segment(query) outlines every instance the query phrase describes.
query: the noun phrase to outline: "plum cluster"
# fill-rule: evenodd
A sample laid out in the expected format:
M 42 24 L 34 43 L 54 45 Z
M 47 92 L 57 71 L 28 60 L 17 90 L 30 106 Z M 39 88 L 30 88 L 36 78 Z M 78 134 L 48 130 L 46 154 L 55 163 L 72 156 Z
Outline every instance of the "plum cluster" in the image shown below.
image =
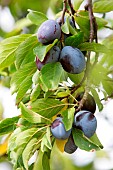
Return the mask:
M 42 66 L 48 63 L 60 62 L 63 68 L 66 72 L 74 74 L 78 74 L 85 70 L 85 66 L 86 68 L 86 63 L 85 58 L 82 52 L 77 48 L 75 48 L 71 46 L 65 46 L 61 48 L 60 46 L 60 48 L 57 46 L 55 46 L 50 49 L 50 50 L 46 55 L 43 61 L 40 61 L 37 55 L 36 58 L 36 64 L 38 69 L 41 70 Z M 51 43 L 56 39 L 60 40 L 61 38 L 62 33 L 61 28 L 61 18 L 58 18 L 56 21 L 51 19 L 46 21 L 41 24 L 38 30 L 37 35 L 38 40 L 41 44 L 46 45 L 44 44 L 49 44 Z M 74 27 L 74 25 L 71 19 L 70 18 L 69 22 L 72 27 Z M 66 17 L 64 17 L 64 22 L 66 22 Z
M 57 39 L 59 40 L 57 45 L 53 46 L 47 53 L 45 56 L 44 60 L 42 61 L 39 60 L 38 56 L 36 56 L 36 64 L 38 69 L 41 70 L 44 65 L 48 63 L 60 62 L 64 70 L 69 73 L 74 74 L 78 74 L 84 71 L 86 66 L 86 62 L 84 54 L 83 54 L 79 49 L 72 46 L 65 46 L 65 40 L 63 45 L 62 41 L 62 37 L 63 33 L 65 39 L 68 35 L 62 32 L 61 28 L 62 24 L 62 19 L 61 17 L 56 20 L 48 20 L 42 23 L 39 28 L 37 34 L 38 41 L 43 45 L 47 45 L 53 43 L 54 40 Z M 63 117 L 57 117 L 53 122 L 50 127 L 52 135 L 57 139 L 62 140 L 66 140 L 67 138 L 67 143 L 66 143 L 64 148 L 65 152 L 70 153 L 72 153 L 76 151 L 77 147 L 73 139 L 72 132 L 72 128 L 77 128 L 83 131 L 84 135 L 89 138 L 95 133 L 97 125 L 97 121 L 95 116 L 94 115 L 95 109 L 96 111 L 96 106 L 95 102 L 93 98 L 89 93 L 87 99 L 84 103 L 81 109 L 81 111 L 77 112 L 75 110 L 74 121 L 72 127 L 70 130 L 66 131 L 63 121 Z M 76 98 L 79 102 L 82 98 L 84 93 L 80 93 Z M 70 26 L 74 28 L 74 24 L 72 20 L 70 18 L 69 21 Z M 65 16 L 64 19 L 64 23 L 65 23 L 67 19 Z
M 78 129 L 82 130 L 85 136 L 89 138 L 94 135 L 95 132 L 97 127 L 97 120 L 93 113 L 89 112 L 91 111 L 84 110 L 80 110 L 82 111 L 77 112 L 74 117 L 74 120 L 73 125 L 71 129 L 67 131 L 66 130 L 63 122 L 61 117 L 57 117 L 53 122 L 51 126 L 51 132 L 53 136 L 57 139 L 62 140 L 68 139 L 66 145 L 65 143 L 64 151 L 70 154 L 75 152 L 77 148 L 76 144 L 74 142 L 73 137 L 71 131 L 72 133 L 72 128 L 78 128 Z

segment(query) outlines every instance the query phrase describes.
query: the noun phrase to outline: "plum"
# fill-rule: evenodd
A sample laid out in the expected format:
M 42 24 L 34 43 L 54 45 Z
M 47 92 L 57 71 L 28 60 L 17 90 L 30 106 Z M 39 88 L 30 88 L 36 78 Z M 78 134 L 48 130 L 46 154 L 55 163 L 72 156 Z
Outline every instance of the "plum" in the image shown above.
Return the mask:
M 85 58 L 83 54 L 78 48 L 74 48 L 70 46 L 67 46 L 63 47 L 63 48 L 60 55 L 60 60 L 59 60 L 62 65 L 63 68 L 66 72 L 74 74 L 78 74 L 82 72 L 85 68 L 86 67 L 86 63 Z
M 65 152 L 70 154 L 74 153 L 77 149 L 78 147 L 75 145 L 74 140 L 72 135 L 70 135 L 67 142 L 66 143 L 64 149 Z
M 43 66 L 44 65 L 48 63 L 53 63 L 58 61 L 59 60 L 60 52 L 60 48 L 58 46 L 54 46 L 46 55 L 43 61 L 41 62 L 38 57 L 37 55 L 36 60 L 36 64 L 38 69 L 39 69 L 40 71 Z
M 94 99 L 93 96 L 88 93 L 87 99 L 85 101 L 81 109 L 84 110 L 91 111 L 89 112 L 95 113 L 96 109 L 96 104 Z M 76 100 L 77 98 L 77 101 L 80 101 L 82 98 L 84 94 L 84 92 L 82 92 L 77 96 Z
M 90 138 L 95 133 L 97 126 L 97 122 L 96 118 L 93 113 L 90 112 L 86 110 L 84 110 L 77 112 L 75 115 L 74 119 L 74 123 L 75 127 L 81 130 L 82 130 L 86 137 Z
M 53 136 L 57 139 L 63 140 L 67 139 L 70 135 L 71 133 L 71 129 L 67 131 L 66 130 L 61 117 L 57 117 L 53 122 L 50 129 L 51 129 L 51 132 Z
M 38 30 L 37 35 L 38 41 L 42 43 L 43 44 L 51 43 L 52 42 L 56 39 L 60 39 L 61 35 L 61 29 L 59 24 L 54 20 L 48 20 L 44 22 L 43 22 L 40 26 Z

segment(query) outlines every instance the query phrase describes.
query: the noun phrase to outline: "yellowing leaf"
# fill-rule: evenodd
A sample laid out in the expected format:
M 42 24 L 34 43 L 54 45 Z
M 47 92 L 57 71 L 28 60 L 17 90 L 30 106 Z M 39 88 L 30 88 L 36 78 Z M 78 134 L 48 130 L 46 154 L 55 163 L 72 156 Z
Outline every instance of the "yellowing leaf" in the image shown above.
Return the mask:
M 4 155 L 5 154 L 6 154 L 8 146 L 8 138 L 9 138 L 8 136 L 2 144 L 0 144 L 0 156 Z
M 64 147 L 68 139 L 64 140 L 60 140 L 56 139 L 56 144 L 59 150 L 63 153 L 64 151 Z

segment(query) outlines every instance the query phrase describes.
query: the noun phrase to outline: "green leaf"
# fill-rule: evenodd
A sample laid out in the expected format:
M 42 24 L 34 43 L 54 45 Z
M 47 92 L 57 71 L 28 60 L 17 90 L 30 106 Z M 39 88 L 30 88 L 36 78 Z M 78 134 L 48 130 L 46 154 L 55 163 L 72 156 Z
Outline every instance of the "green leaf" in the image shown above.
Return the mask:
M 79 84 L 83 78 L 84 74 L 84 72 L 83 72 L 79 74 L 72 74 L 68 73 L 68 78 L 69 76 L 70 80 L 76 84 Z
M 87 16 L 78 15 L 80 16 L 76 16 L 75 19 L 75 20 L 80 28 L 80 30 L 84 33 L 84 37 L 87 41 L 89 39 L 90 31 L 89 32 L 90 28 L 90 24 L 89 19 Z M 87 14 L 87 13 L 86 12 L 86 14 Z
M 84 0 L 77 0 L 75 1 L 74 2 L 74 9 L 77 10 L 78 10 L 80 6 Z
M 106 20 L 103 18 L 96 17 L 96 21 L 98 26 L 98 29 L 103 27 L 108 24 L 107 20 Z
M 103 87 L 107 94 L 108 95 L 110 96 L 113 92 L 113 79 L 112 79 L 108 77 L 107 78 L 102 80 L 102 83 Z
M 41 144 L 41 151 L 44 152 L 45 150 L 45 146 L 49 149 L 51 150 L 52 148 L 50 136 L 51 135 L 50 132 L 50 128 L 48 127 L 46 131 L 46 134 L 43 136 Z
M 15 147 L 15 143 L 16 137 L 17 137 L 20 132 L 21 134 L 22 129 L 19 127 L 18 128 L 17 127 L 11 135 L 8 142 L 8 154 L 12 151 L 14 151 Z M 10 156 L 11 156 L 11 155 L 10 154 Z M 14 158 L 15 160 L 15 157 Z
M 34 111 L 43 116 L 47 118 L 50 118 L 57 114 L 64 106 L 64 102 L 63 104 L 61 101 L 49 98 L 47 100 L 43 98 L 42 99 L 38 99 L 30 104 L 31 107 L 33 111 Z
M 15 148 L 16 147 L 15 142 L 16 138 L 18 135 L 19 134 L 22 132 L 22 128 L 18 127 L 20 128 L 15 129 L 15 130 L 11 135 L 8 142 L 8 153 L 11 160 L 13 164 L 14 169 L 16 169 L 18 167 L 17 164 L 17 154 Z
M 13 93 L 20 89 L 25 88 L 23 92 L 25 92 L 21 94 L 21 95 L 25 95 L 23 94 L 28 90 L 28 86 L 30 87 L 32 83 L 31 78 L 32 80 L 32 76 L 37 69 L 36 66 L 35 62 L 30 62 L 32 63 L 29 63 L 25 65 L 16 72 L 15 73 L 12 77 L 11 82 L 11 92 Z M 30 84 L 25 84 L 28 83 Z M 20 93 L 21 93 L 21 91 L 19 92 Z
M 50 170 L 50 161 L 46 152 L 45 151 L 42 159 L 42 162 L 43 170 Z
M 100 147 L 94 143 L 88 138 L 85 136 L 81 130 L 74 128 L 73 128 L 72 132 L 74 141 L 75 143 L 80 149 L 88 151 L 93 151 L 100 150 Z
M 91 92 L 93 96 L 95 101 L 96 101 L 96 103 L 98 106 L 99 111 L 101 111 L 103 109 L 103 105 L 102 105 L 101 101 L 97 92 L 94 88 L 91 88 Z
M 102 0 L 94 2 L 93 7 L 93 11 L 99 13 L 104 13 L 108 12 L 113 11 L 113 1 L 111 0 Z
M 66 37 L 65 44 L 65 45 L 70 46 L 76 47 L 80 44 L 83 43 L 83 39 L 84 35 L 83 32 L 80 32 L 78 33 L 67 38 Z
M 18 134 L 18 136 L 16 138 L 15 142 L 15 146 L 17 157 L 17 161 L 19 158 L 19 157 L 23 152 L 27 146 L 30 140 L 31 140 L 36 137 L 37 139 L 37 143 L 39 138 L 40 140 L 40 138 L 45 131 L 47 129 L 44 127 L 42 128 L 32 128 L 25 130 Z
M 2 69 L 9 66 L 10 65 L 14 62 L 16 58 L 15 57 L 15 52 L 20 44 L 24 41 L 27 40 L 25 39 L 29 37 L 32 35 L 26 34 L 22 34 L 20 35 L 11 37 L 4 40 L 0 43 L 0 69 Z
M 36 85 L 30 95 L 30 99 L 31 101 L 35 101 L 40 94 L 41 90 L 41 88 L 39 84 L 36 84 Z
M 8 118 L 4 119 L 1 121 L 0 122 L 0 135 L 3 135 L 11 132 L 14 131 L 15 127 L 16 129 L 16 123 L 18 122 L 19 118 L 20 117 L 11 117 L 13 118 Z
M 18 69 L 24 65 L 30 62 L 34 61 L 35 57 L 35 56 L 33 52 L 33 48 L 38 44 L 38 40 L 37 40 L 36 36 L 31 36 L 27 38 L 26 39 L 26 40 L 19 45 L 17 49 L 15 54 L 16 56 L 16 65 Z
M 69 28 L 69 17 L 67 17 L 65 22 L 61 27 L 63 33 L 68 34 L 70 33 Z
M 43 61 L 45 56 L 50 49 L 58 42 L 58 39 L 55 39 L 53 43 L 48 45 L 43 45 L 39 44 L 35 49 L 34 47 L 34 51 L 33 49 L 35 55 L 37 55 L 41 62 L 42 61 Z
M 54 63 L 49 63 L 42 67 L 41 72 L 40 78 L 41 82 L 42 85 L 45 86 L 44 89 L 45 87 L 45 91 L 51 90 L 55 90 L 58 86 L 59 82 L 60 84 L 60 79 L 62 75 L 63 71 L 63 69 L 60 63 L 58 62 Z
M 22 81 L 20 86 L 17 92 L 16 100 L 16 104 L 20 103 L 20 102 L 24 96 L 25 94 L 31 86 L 32 84 L 32 75 L 27 76 L 23 81 Z
M 102 149 L 103 149 L 103 146 L 100 141 L 96 133 L 94 133 L 94 134 L 90 139 L 91 141 L 97 145 Z
M 97 53 L 108 53 L 109 52 L 108 48 L 104 45 L 97 43 L 92 42 L 94 43 L 92 43 L 86 42 L 81 44 L 77 47 L 79 47 L 81 51 L 93 51 Z
M 23 161 L 24 167 L 25 165 L 26 170 L 28 169 L 28 162 L 29 160 L 36 150 L 36 147 L 38 144 L 37 138 L 32 138 L 34 139 L 31 139 L 24 150 L 22 154 Z M 35 149 L 34 150 L 34 148 L 35 148 Z
M 63 122 L 67 132 L 69 130 L 73 127 L 72 126 L 74 117 L 75 109 L 76 108 L 70 108 L 66 110 L 65 110 L 61 113 L 63 117 Z
M 20 103 L 20 106 L 23 119 L 24 117 L 28 122 L 33 123 L 40 123 L 43 121 L 41 120 L 46 120 L 47 122 L 47 119 L 46 119 L 37 113 L 34 112 L 26 107 L 25 106 L 23 103 Z
M 39 145 L 41 141 L 41 136 L 45 133 L 46 127 L 38 128 L 33 128 L 33 127 L 29 129 L 25 128 L 26 127 L 22 128 L 23 127 L 16 129 L 12 134 L 9 140 L 9 144 L 8 151 L 11 159 L 12 159 L 14 166 L 15 169 L 21 165 L 21 167 L 24 167 L 23 163 L 27 166 L 28 165 L 26 165 L 29 158 L 30 157 L 31 157 L 33 153 L 34 153 L 37 148 L 39 148 Z M 27 158 L 26 159 L 24 158 L 25 163 L 22 159 L 23 157 L 23 153 L 26 157 Z M 27 157 L 25 154 L 26 153 L 29 152 L 27 155 Z M 30 141 L 30 145 L 29 143 Z
M 40 26 L 44 21 L 48 20 L 48 19 L 44 13 L 43 15 L 43 13 L 31 10 L 28 10 L 29 12 L 27 16 L 33 24 Z
M 100 82 L 101 84 L 103 80 L 107 79 L 107 73 L 108 69 L 106 68 L 104 67 L 106 66 L 102 66 L 102 64 L 98 62 L 95 66 L 92 71 L 91 82 L 92 84 L 98 87 L 99 85 L 100 87 Z
M 66 19 L 65 23 L 61 26 L 61 29 L 63 33 L 67 34 L 71 33 L 72 34 L 76 34 L 77 33 L 75 29 L 70 25 L 70 23 L 69 19 L 70 19 L 68 15 L 66 18 Z
M 36 162 L 35 160 L 34 166 L 32 170 L 43 170 L 42 163 L 43 154 L 45 153 L 41 152 L 41 150 L 39 150 L 37 155 Z

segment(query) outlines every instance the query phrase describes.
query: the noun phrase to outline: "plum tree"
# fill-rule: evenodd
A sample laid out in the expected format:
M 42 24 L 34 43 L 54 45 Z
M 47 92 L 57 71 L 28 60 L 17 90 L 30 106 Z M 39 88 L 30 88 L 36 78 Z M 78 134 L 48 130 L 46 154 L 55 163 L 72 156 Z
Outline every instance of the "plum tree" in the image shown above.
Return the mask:
M 87 98 L 83 104 L 82 108 L 80 109 L 90 111 L 91 113 L 95 113 L 96 109 L 96 103 L 93 97 L 93 96 L 88 93 Z M 81 100 L 84 94 L 84 92 L 81 92 L 77 97 L 76 99 L 79 101 Z
M 83 54 L 79 49 L 71 47 L 72 46 L 65 46 L 62 50 L 60 56 L 60 61 L 62 65 L 62 66 L 66 72 L 73 73 L 71 74 L 76 74 L 80 73 L 85 69 L 86 65 L 86 63 L 85 58 Z
M 71 133 L 71 129 L 67 131 L 66 130 L 61 117 L 57 117 L 53 122 L 50 129 L 51 129 L 51 132 L 55 138 L 62 140 L 63 140 L 67 139 L 70 135 Z
M 37 35 L 38 41 L 42 43 L 43 44 L 51 43 L 52 41 L 56 39 L 60 39 L 61 35 L 61 29 L 59 24 L 54 20 L 48 20 L 44 22 L 43 22 L 40 26 L 38 30 Z
M 73 137 L 74 136 L 70 135 L 67 142 L 66 143 L 64 149 L 65 152 L 70 154 L 74 153 L 77 149 L 78 148 L 75 144 L 73 138 Z
M 90 112 L 85 110 L 84 110 L 77 112 L 75 115 L 74 119 L 74 123 L 75 127 L 82 130 L 86 137 L 87 136 L 89 138 L 95 133 L 97 126 L 97 120 L 93 113 Z
M 38 69 L 41 70 L 42 66 L 48 63 L 53 63 L 58 61 L 59 60 L 60 52 L 60 48 L 57 46 L 55 46 L 51 49 L 50 50 L 46 55 L 43 61 L 41 62 L 38 57 L 37 55 L 36 60 L 36 64 Z

